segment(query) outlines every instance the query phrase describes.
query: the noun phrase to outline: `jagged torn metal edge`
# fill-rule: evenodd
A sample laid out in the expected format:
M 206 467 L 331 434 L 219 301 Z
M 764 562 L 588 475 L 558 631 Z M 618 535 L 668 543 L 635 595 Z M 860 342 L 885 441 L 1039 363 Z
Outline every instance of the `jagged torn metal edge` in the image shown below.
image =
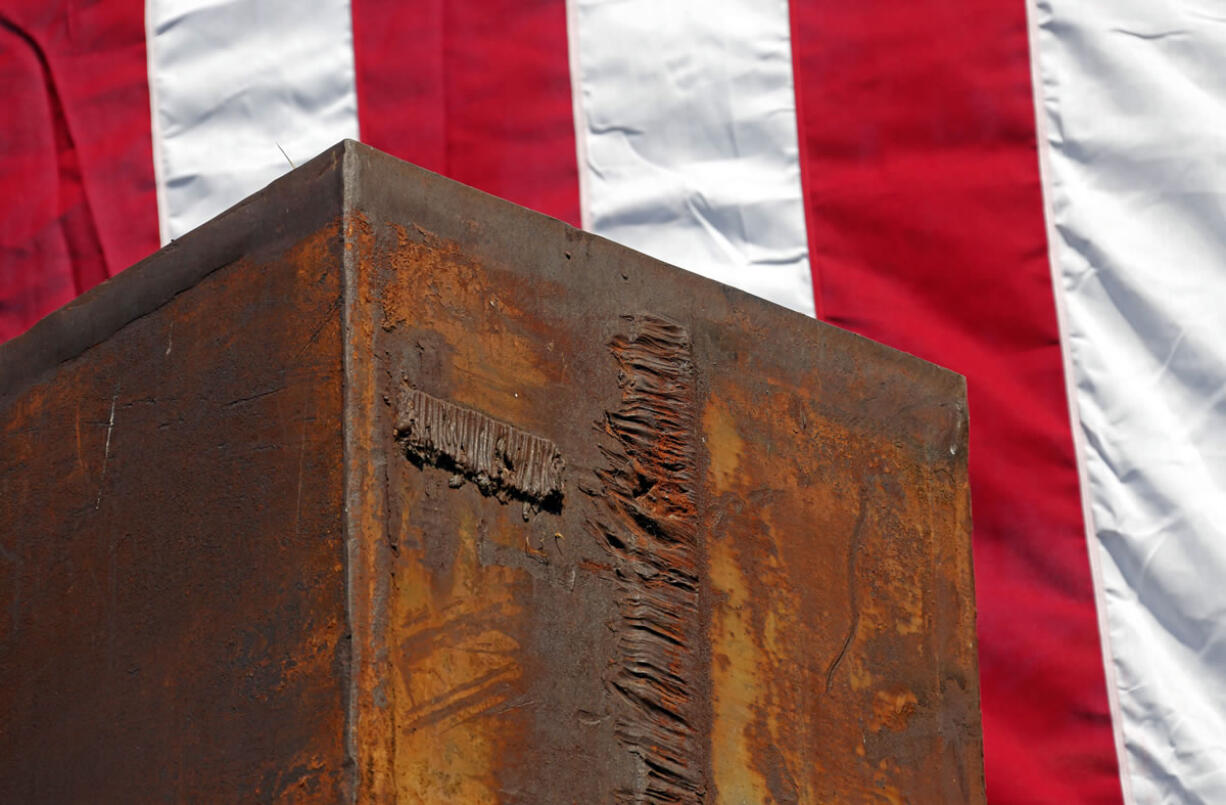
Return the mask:
M 559 510 L 564 496 L 563 478 L 565 463 L 556 445 L 551 441 L 494 419 L 483 413 L 436 398 L 417 389 L 404 388 L 399 401 L 395 437 L 409 459 L 419 464 L 431 464 L 473 482 L 481 492 L 505 502 L 514 499 L 551 511 Z
M 701 803 L 705 796 L 700 739 L 697 732 L 700 623 L 699 619 L 698 514 L 693 491 L 696 477 L 694 372 L 689 334 L 682 325 L 650 314 L 624 317 L 629 333 L 615 337 L 609 345 L 619 367 L 620 405 L 596 424 L 608 443 L 600 448 L 609 466 L 596 472 L 601 488 L 584 491 L 603 499 L 602 514 L 588 523 L 591 533 L 613 557 L 620 617 L 613 623 L 618 651 L 605 682 L 616 702 L 616 738 L 640 763 L 635 786 L 615 792 L 618 803 Z

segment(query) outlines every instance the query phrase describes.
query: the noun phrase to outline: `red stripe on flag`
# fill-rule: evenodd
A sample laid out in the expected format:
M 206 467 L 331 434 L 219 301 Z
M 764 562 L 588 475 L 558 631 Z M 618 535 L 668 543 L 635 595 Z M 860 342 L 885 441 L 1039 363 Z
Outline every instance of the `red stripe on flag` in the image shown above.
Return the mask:
M 0 111 L 0 196 L 9 202 L 0 221 L 0 341 L 19 334 L 45 314 L 158 248 L 156 200 L 151 151 L 143 5 L 139 0 L 118 0 L 108 3 L 9 3 L 0 12 Z
M 359 118 L 363 141 L 382 150 L 488 192 L 578 225 L 580 220 L 578 180 L 564 0 L 434 0 L 410 4 L 389 0 L 352 0 Z
M 992 802 L 1119 802 L 1121 797 L 1078 485 L 1042 213 L 1024 4 L 1018 2 L 973 10 L 957 4 L 851 4 L 829 0 L 793 0 L 793 43 L 810 245 L 819 312 L 826 320 L 959 371 L 968 377 L 973 502 L 987 785 Z

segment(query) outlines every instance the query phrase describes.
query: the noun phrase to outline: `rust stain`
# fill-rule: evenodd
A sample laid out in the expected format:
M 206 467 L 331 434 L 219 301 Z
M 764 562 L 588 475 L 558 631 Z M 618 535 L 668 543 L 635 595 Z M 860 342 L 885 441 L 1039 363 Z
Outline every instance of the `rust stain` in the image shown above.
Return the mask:
M 384 254 L 386 275 L 380 296 L 382 329 L 390 331 L 411 331 L 417 322 L 428 322 L 431 330 L 442 337 L 452 352 L 446 364 L 449 386 L 462 387 L 465 397 L 455 396 L 452 401 L 488 411 L 497 411 L 503 418 L 518 422 L 531 422 L 534 411 L 531 392 L 562 381 L 560 363 L 543 360 L 536 333 L 528 332 L 534 318 L 515 308 L 516 294 L 508 293 L 507 282 L 497 282 L 491 275 L 491 267 L 478 265 L 460 245 L 415 226 L 411 231 L 391 223 L 398 245 Z M 533 289 L 533 294 L 548 294 L 552 290 L 547 284 Z
M 640 764 L 635 786 L 614 792 L 620 803 L 701 803 L 704 787 L 697 719 L 696 682 L 702 672 L 699 660 L 699 584 L 697 512 L 694 494 L 696 461 L 693 449 L 695 405 L 689 335 L 680 324 L 649 314 L 623 317 L 630 333 L 615 337 L 609 347 L 617 361 L 622 399 L 618 410 L 607 412 L 599 428 L 613 443 L 601 449 L 610 466 L 597 472 L 606 509 L 604 517 L 589 524 L 596 538 L 614 559 L 618 592 L 617 653 L 607 683 L 619 705 L 616 727 L 617 739 Z
M 799 570 L 787 564 L 789 528 L 776 524 L 779 514 L 795 496 L 780 496 L 762 482 L 762 445 L 740 430 L 746 422 L 736 399 L 714 388 L 703 411 L 703 428 L 708 456 L 708 483 L 719 492 L 709 514 L 708 561 L 712 604 L 709 631 L 712 659 L 712 781 L 717 802 L 801 802 L 811 792 L 810 779 L 820 772 L 821 755 L 811 738 L 811 720 L 797 717 L 820 692 L 803 670 L 814 665 L 813 653 L 820 650 L 802 617 L 807 605 L 797 591 L 793 574 Z M 786 465 L 771 465 L 775 478 L 787 472 Z M 810 528 L 818 528 L 821 520 L 809 520 Z
M 722 601 L 712 614 L 711 631 L 713 636 L 712 661 L 713 720 L 711 738 L 711 772 L 719 802 L 736 803 L 757 801 L 766 788 L 765 781 L 754 767 L 753 725 L 758 693 L 763 687 L 759 674 L 758 649 L 753 639 L 748 585 L 741 571 L 739 559 L 731 540 L 712 540 L 708 549 L 709 577 L 713 593 Z
M 896 689 L 894 690 L 879 690 L 874 694 L 869 728 L 874 731 L 885 729 L 899 731 L 906 728 L 912 715 L 915 713 L 918 700 L 914 692 L 908 689 Z
M 891 580 L 882 578 L 881 524 L 876 521 L 879 500 L 887 495 L 878 488 L 873 453 L 889 446 L 866 443 L 819 415 L 811 401 L 781 393 L 747 399 L 736 387 L 721 383 L 713 388 L 703 410 L 703 433 L 708 454 L 708 483 L 721 494 L 712 503 L 708 554 L 712 604 L 710 629 L 712 658 L 712 780 L 718 801 L 812 802 L 841 796 L 875 802 L 902 774 L 894 770 L 878 780 L 879 741 L 869 757 L 855 726 L 836 714 L 867 710 L 879 686 L 873 671 L 892 677 L 879 658 L 891 650 L 885 637 L 896 634 L 892 617 L 899 611 Z M 791 448 L 775 457 L 773 448 L 807 430 L 806 449 Z M 882 784 L 863 791 L 851 784 L 861 773 Z
M 479 526 L 471 511 L 460 509 L 456 526 L 457 554 L 449 572 L 441 577 L 410 552 L 399 565 L 395 607 L 400 625 L 396 632 L 394 688 L 397 727 L 395 774 L 399 803 L 491 803 L 499 801 L 498 763 L 514 733 L 501 717 L 513 707 L 523 672 L 519 657 L 521 647 L 512 630 L 522 610 L 514 595 L 517 572 L 509 568 L 483 565 L 478 554 Z
M 393 801 L 394 714 L 385 691 L 389 665 L 387 610 L 389 580 L 387 548 L 382 536 L 385 532 L 386 491 L 376 465 L 370 460 L 382 446 L 375 392 L 373 301 L 377 296 L 373 278 L 365 266 L 376 246 L 372 225 L 359 213 L 347 218 L 344 243 L 347 268 L 344 309 L 346 362 L 345 413 L 346 490 L 349 616 L 352 633 L 352 664 L 347 740 L 349 756 L 354 765 L 353 798 L 360 803 Z
M 723 494 L 732 491 L 738 482 L 738 468 L 744 448 L 743 441 L 736 430 L 735 421 L 728 410 L 721 406 L 710 405 L 705 408 L 703 416 L 703 431 L 708 450 L 709 471 L 715 494 Z

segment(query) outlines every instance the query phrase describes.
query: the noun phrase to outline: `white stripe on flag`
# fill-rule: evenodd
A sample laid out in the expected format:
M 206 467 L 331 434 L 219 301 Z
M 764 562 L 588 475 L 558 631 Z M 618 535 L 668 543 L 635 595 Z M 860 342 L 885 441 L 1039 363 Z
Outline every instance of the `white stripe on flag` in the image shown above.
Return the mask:
M 290 170 L 289 159 L 299 165 L 342 138 L 358 138 L 358 128 L 350 11 L 347 0 L 303 0 L 294 4 L 253 0 L 147 0 L 146 17 L 154 156 L 162 243 L 183 234 Z
M 1189 0 L 1176 4 L 1128 0 L 1086 4 L 1077 0 L 1035 0 L 1038 69 L 1048 210 L 1065 317 L 1065 346 L 1071 360 L 1083 438 L 1080 457 L 1090 489 L 1092 542 L 1101 572 L 1100 606 L 1105 609 L 1123 742 L 1122 773 L 1136 802 L 1226 803 L 1226 313 L 1226 60 L 1226 18 L 1215 1 Z
M 814 313 L 799 165 L 787 0 L 732 0 L 715 4 L 703 0 L 568 0 L 583 227 L 628 246 L 808 314 Z

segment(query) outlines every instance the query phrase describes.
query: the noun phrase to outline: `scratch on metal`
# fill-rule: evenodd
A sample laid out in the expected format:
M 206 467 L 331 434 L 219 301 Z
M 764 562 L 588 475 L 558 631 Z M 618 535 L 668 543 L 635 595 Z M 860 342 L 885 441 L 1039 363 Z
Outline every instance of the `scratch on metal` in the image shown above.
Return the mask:
M 109 461 L 109 453 L 115 418 L 116 403 L 118 394 L 116 391 L 112 398 L 105 442 L 104 451 L 104 459 L 100 476 L 98 492 L 95 505 L 95 512 L 99 509 L 104 487 L 107 465 Z

